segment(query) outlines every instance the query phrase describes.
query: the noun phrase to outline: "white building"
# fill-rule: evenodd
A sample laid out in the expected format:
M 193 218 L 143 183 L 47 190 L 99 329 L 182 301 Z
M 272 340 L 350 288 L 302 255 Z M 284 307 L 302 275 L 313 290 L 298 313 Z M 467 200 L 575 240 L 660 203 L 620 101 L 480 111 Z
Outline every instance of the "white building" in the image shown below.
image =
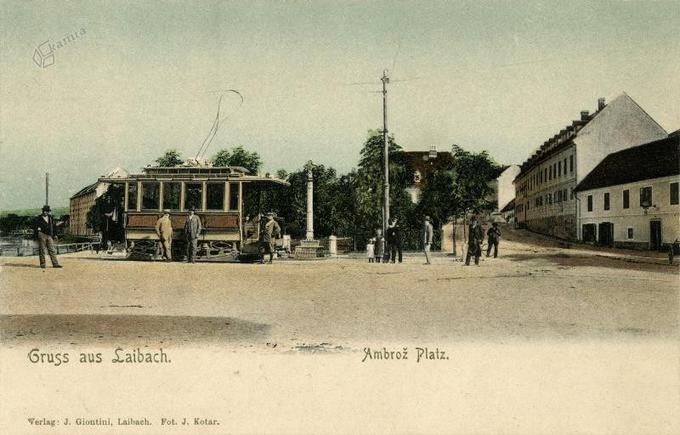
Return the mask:
M 514 200 L 515 196 L 515 190 L 514 181 L 521 171 L 520 167 L 517 165 L 509 165 L 497 178 L 497 210 L 500 212 Z
M 675 136 L 616 152 L 609 155 L 588 174 L 575 188 L 579 210 L 578 238 L 583 241 L 615 246 L 648 249 L 658 249 L 680 238 L 680 201 L 678 188 L 680 180 L 680 136 Z
M 577 207 L 573 192 L 574 188 L 609 154 L 644 143 L 668 137 L 666 131 L 645 112 L 631 97 L 624 93 L 605 106 L 604 98 L 598 101 L 598 110 L 592 115 L 582 110 L 580 119 L 569 125 L 543 144 L 521 167 L 521 171 L 515 180 L 515 212 L 517 223 L 534 231 L 566 239 L 577 239 Z

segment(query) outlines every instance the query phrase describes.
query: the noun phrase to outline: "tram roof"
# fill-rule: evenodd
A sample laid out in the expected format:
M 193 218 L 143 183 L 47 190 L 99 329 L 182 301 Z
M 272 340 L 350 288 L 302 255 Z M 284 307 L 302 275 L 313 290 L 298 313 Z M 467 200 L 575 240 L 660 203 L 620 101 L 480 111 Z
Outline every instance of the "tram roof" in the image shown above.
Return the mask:
M 143 173 L 139 174 L 131 174 L 126 177 L 113 177 L 103 176 L 98 179 L 99 182 L 116 183 L 123 183 L 133 181 L 232 181 L 273 183 L 288 186 L 290 185 L 287 181 L 269 176 L 248 175 L 249 171 L 245 168 L 236 166 L 212 167 L 208 166 L 198 167 L 149 167 L 143 168 Z

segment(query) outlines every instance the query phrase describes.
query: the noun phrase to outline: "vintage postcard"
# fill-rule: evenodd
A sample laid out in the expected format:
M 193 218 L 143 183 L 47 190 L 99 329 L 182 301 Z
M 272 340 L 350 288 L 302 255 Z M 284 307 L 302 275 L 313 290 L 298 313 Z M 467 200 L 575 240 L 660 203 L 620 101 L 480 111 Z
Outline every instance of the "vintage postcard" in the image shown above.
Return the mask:
M 680 434 L 680 191 L 680 1 L 178 1 L 0 1 L 0 433 L 7 434 Z

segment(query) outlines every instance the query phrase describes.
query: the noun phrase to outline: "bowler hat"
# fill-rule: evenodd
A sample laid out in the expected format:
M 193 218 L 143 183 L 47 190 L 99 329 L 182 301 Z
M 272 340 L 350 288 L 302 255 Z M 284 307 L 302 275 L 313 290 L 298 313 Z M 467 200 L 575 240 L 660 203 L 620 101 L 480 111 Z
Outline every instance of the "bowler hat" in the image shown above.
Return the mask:
M 45 211 L 50 212 L 51 210 L 50 206 L 49 205 L 45 205 L 42 207 L 42 211 Z

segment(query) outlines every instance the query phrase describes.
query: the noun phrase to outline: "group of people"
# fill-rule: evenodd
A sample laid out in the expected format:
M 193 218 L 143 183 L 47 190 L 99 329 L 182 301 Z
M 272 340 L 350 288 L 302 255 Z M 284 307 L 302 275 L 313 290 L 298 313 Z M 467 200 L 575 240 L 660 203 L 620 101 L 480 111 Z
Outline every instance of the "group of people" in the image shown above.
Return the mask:
M 470 265 L 471 258 L 474 258 L 475 265 L 479 266 L 479 260 L 482 254 L 482 245 L 484 238 L 484 231 L 476 216 L 473 216 L 469 225 L 468 240 L 468 246 L 465 263 L 466 267 Z M 501 235 L 498 225 L 495 221 L 486 233 L 487 237 L 487 249 L 486 256 L 489 257 L 492 249 L 493 248 L 495 259 L 498 255 L 498 247 Z
M 384 238 L 381 229 L 376 230 L 375 236 L 369 240 L 366 249 L 367 256 L 369 263 L 391 262 L 395 264 L 397 257 L 400 264 L 402 260 L 403 243 L 402 232 L 397 219 L 393 217 L 387 229 Z M 469 226 L 468 247 L 466 256 L 465 265 L 469 266 L 472 258 L 474 258 L 475 264 L 479 266 L 479 260 L 482 254 L 482 246 L 484 239 L 484 231 L 477 217 L 473 216 Z M 430 251 L 434 236 L 434 229 L 429 216 L 424 216 L 422 238 L 426 265 L 431 264 Z M 487 240 L 487 252 L 485 256 L 489 257 L 493 248 L 494 258 L 498 257 L 498 247 L 501 235 L 497 222 L 493 224 L 486 232 Z
M 186 262 L 195 263 L 198 250 L 198 241 L 203 229 L 203 227 L 199 216 L 195 214 L 195 210 L 192 207 L 189 211 L 184 227 L 184 235 L 186 243 Z M 169 211 L 165 210 L 163 215 L 156 221 L 155 230 L 160 242 L 162 258 L 168 261 L 172 261 L 172 251 L 173 229 Z M 268 213 L 266 222 L 263 228 L 262 239 L 263 254 L 269 254 L 269 263 L 272 263 L 275 250 L 275 245 L 276 239 L 281 237 L 281 228 L 274 218 L 274 213 Z
M 195 263 L 198 247 L 198 240 L 203 228 L 199 216 L 195 214 L 195 209 L 190 208 L 184 227 L 184 234 L 186 245 L 186 262 Z M 170 218 L 170 212 L 166 209 L 163 214 L 157 221 L 155 225 L 155 231 L 160 241 L 161 257 L 166 261 L 172 261 L 172 251 L 173 229 L 172 222 Z
M 398 219 L 394 218 L 390 222 L 383 237 L 381 229 L 376 230 L 376 236 L 370 239 L 367 245 L 367 256 L 370 263 L 374 262 L 379 263 L 384 260 L 385 264 L 389 262 L 396 263 L 397 259 L 399 263 L 402 263 L 403 255 L 403 241 L 401 228 L 398 223 Z

